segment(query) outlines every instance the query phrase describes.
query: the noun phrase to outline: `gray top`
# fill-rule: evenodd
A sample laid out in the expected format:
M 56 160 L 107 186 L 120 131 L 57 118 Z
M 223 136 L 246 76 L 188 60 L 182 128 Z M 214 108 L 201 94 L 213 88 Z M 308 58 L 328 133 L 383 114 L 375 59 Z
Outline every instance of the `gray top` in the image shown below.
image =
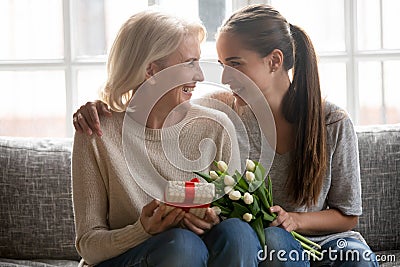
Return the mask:
M 290 205 L 287 192 L 285 188 L 291 157 L 291 153 L 289 152 L 282 155 L 276 153 L 269 173 L 272 181 L 273 187 L 274 204 L 279 205 L 287 211 L 303 212 L 314 211 L 319 211 L 331 208 L 339 209 L 343 214 L 350 215 L 361 215 L 362 211 L 361 202 L 361 192 L 360 175 L 357 137 L 351 120 L 343 110 L 331 103 L 325 101 L 325 106 L 327 134 L 327 156 L 328 158 L 326 176 L 317 203 L 309 208 L 305 207 L 297 207 Z M 252 112 L 249 109 L 244 111 L 241 115 L 249 133 L 250 148 L 250 159 L 258 159 L 260 155 L 261 142 L 259 126 Z M 365 242 L 361 235 L 357 232 L 351 231 L 323 236 L 316 236 L 308 237 L 313 241 L 318 242 L 322 245 L 330 240 L 342 237 L 353 237 Z M 239 135 L 239 144 L 244 143 L 240 140 L 244 137 Z M 262 161 L 263 165 L 268 164 Z

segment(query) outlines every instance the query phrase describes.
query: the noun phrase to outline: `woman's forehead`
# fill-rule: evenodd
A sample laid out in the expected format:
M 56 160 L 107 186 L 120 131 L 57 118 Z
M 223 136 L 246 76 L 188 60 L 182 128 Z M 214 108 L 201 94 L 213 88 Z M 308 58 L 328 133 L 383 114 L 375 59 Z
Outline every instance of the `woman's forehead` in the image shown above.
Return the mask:
M 216 42 L 218 55 L 219 54 L 225 54 L 223 55 L 230 54 L 228 55 L 234 54 L 240 51 L 240 50 L 244 50 L 244 48 L 242 44 L 242 41 L 236 36 L 232 34 L 228 33 L 223 33 L 218 36 L 218 37 Z
M 195 36 L 189 35 L 183 39 L 183 40 L 179 46 L 175 54 L 179 56 L 182 61 L 186 61 L 188 59 L 199 59 L 200 57 L 201 50 L 200 49 L 200 44 L 199 40 Z

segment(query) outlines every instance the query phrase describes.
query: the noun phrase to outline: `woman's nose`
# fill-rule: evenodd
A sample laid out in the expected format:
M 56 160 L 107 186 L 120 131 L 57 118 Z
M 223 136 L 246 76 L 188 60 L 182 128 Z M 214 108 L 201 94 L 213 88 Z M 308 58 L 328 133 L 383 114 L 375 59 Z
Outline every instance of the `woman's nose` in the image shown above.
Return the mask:
M 200 62 L 196 62 L 195 64 L 194 75 L 193 80 L 196 81 L 200 81 L 198 82 L 204 81 L 204 75 L 199 63 Z
M 229 68 L 229 67 L 226 66 L 223 68 L 221 80 L 222 84 L 229 84 L 231 82 L 232 78 L 232 72 Z

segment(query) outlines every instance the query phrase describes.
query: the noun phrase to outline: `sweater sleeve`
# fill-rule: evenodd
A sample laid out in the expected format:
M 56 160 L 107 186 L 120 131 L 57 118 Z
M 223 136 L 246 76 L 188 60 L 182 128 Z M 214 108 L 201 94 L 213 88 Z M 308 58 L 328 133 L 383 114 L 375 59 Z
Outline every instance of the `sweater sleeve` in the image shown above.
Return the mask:
M 119 255 L 150 237 L 144 230 L 139 220 L 120 229 L 110 229 L 107 219 L 108 217 L 108 190 L 107 163 L 105 159 L 104 151 L 100 152 L 98 144 L 96 141 L 97 137 L 89 137 L 83 134 L 77 133 L 75 134 L 72 158 L 72 185 L 74 214 L 75 218 L 76 244 L 77 251 L 88 264 L 96 264 Z
M 361 215 L 362 211 L 361 198 L 361 191 L 360 172 L 357 137 L 351 120 L 346 114 L 344 118 L 332 124 L 328 128 L 328 135 L 331 137 L 329 142 L 333 149 L 331 157 L 331 186 L 328 195 L 328 207 L 340 210 L 343 214 L 350 215 Z

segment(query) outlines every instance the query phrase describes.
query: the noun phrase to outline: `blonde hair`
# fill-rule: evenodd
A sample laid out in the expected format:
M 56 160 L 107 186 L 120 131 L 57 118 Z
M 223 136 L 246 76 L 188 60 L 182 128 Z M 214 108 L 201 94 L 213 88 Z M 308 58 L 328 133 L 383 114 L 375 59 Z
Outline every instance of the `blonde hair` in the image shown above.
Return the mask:
M 181 43 L 188 34 L 198 37 L 200 43 L 205 39 L 206 31 L 203 25 L 198 22 L 190 22 L 156 10 L 148 10 L 136 14 L 132 16 L 124 23 L 119 31 L 110 51 L 107 64 L 107 70 L 108 76 L 106 84 L 101 93 L 102 100 L 108 104 L 112 110 L 119 112 L 125 111 L 135 91 L 146 79 L 146 69 L 149 64 L 153 62 L 157 62 L 162 63 L 170 55 L 177 50 Z

